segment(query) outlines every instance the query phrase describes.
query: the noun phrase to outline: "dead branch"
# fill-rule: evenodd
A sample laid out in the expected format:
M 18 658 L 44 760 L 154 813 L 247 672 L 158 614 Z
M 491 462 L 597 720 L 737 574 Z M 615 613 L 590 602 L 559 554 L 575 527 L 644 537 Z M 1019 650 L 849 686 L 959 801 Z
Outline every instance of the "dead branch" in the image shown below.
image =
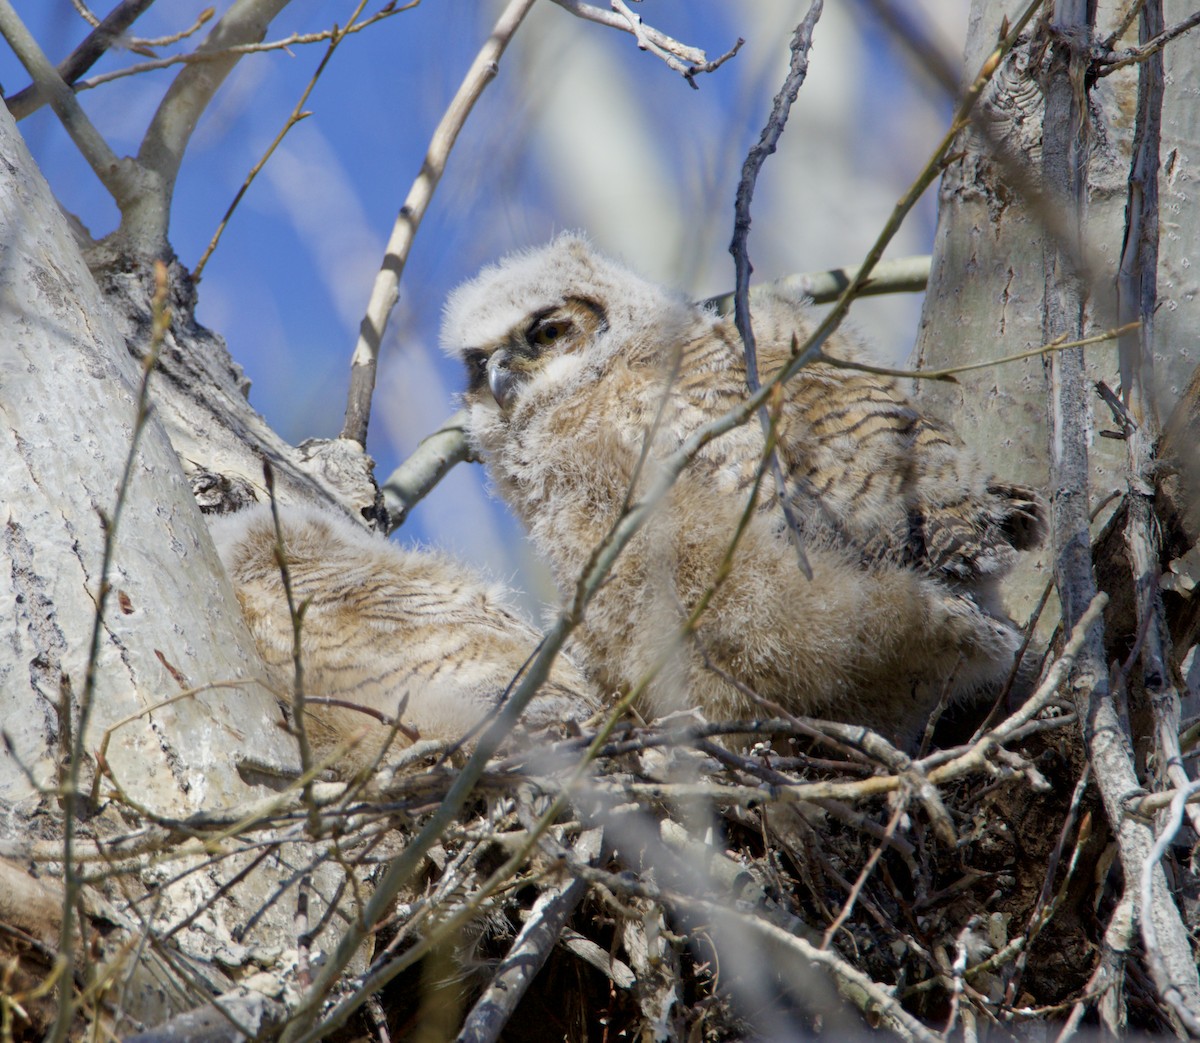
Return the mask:
M 1200 1011 L 1200 983 L 1187 932 L 1159 864 L 1146 865 L 1155 839 L 1147 825 L 1129 817 L 1122 802 L 1142 788 L 1132 764 L 1131 742 L 1126 723 L 1117 712 L 1104 660 L 1103 627 L 1099 622 L 1090 629 L 1073 676 L 1074 695 L 1090 762 L 1119 848 L 1129 887 L 1149 871 L 1153 885 L 1151 904 L 1139 907 L 1139 917 L 1154 919 L 1163 962 L 1151 966 L 1160 997 L 1171 993 L 1193 1012 Z M 1051 356 L 1048 411 L 1052 501 L 1052 532 L 1056 581 L 1065 623 L 1074 626 L 1096 594 L 1088 527 L 1088 423 L 1082 352 L 1078 349 Z M 1087 121 L 1085 101 L 1078 90 L 1081 63 L 1087 60 L 1081 44 L 1093 32 L 1085 5 L 1070 5 L 1070 17 L 1063 19 L 1049 43 L 1052 73 L 1048 86 L 1042 172 L 1048 191 L 1057 193 L 1077 245 L 1083 224 L 1087 145 L 1081 132 Z M 1063 252 L 1049 245 L 1044 260 L 1046 276 L 1043 318 L 1045 338 L 1082 336 L 1084 286 L 1080 273 Z
M 497 73 L 500 58 L 532 5 L 533 0 L 510 0 L 485 43 L 476 56 L 433 134 L 422 167 L 401 208 L 385 250 L 384 262 L 376 277 L 351 360 L 350 386 L 342 436 L 365 447 L 379 351 L 388 319 L 398 298 L 398 288 L 413 240 L 435 191 L 457 137 L 479 97 Z
M 70 55 L 57 66 L 57 72 L 64 83 L 72 87 L 82 75 L 119 40 L 126 29 L 152 4 L 154 0 L 121 0 Z M 5 98 L 5 103 L 14 119 L 19 121 L 37 111 L 47 100 L 35 83 Z
M 687 45 L 648 25 L 623 3 L 614 2 L 610 11 L 579 0 L 554 0 L 558 5 L 578 17 L 612 28 L 631 33 L 637 41 L 639 49 L 649 51 L 685 78 L 693 88 L 698 87 L 694 79 L 696 75 L 713 71 L 736 54 L 743 42 L 740 38 L 729 51 L 714 60 L 708 60 L 704 51 Z

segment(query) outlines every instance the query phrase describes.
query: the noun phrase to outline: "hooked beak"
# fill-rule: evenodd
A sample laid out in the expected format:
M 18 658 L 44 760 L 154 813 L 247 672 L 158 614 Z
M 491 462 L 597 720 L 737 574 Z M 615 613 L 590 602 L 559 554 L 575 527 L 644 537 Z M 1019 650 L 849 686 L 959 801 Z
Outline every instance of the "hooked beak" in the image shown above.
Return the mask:
M 506 409 L 510 404 L 518 383 L 518 376 L 509 368 L 510 356 L 507 351 L 500 350 L 493 353 L 487 363 L 487 379 L 489 388 L 495 400 L 501 409 Z

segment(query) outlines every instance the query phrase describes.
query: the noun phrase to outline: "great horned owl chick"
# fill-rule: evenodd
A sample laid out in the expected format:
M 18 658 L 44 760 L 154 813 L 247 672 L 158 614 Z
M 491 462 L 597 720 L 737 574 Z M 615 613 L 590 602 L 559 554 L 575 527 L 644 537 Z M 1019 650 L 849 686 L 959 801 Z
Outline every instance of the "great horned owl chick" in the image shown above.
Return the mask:
M 539 633 L 505 606 L 504 591 L 441 555 L 402 549 L 328 510 L 281 508 L 281 526 L 295 603 L 306 603 L 301 627 L 305 693 L 373 709 L 394 718 L 405 699 L 402 721 L 425 738 L 460 738 L 494 708 L 539 643 Z M 259 507 L 212 522 L 214 540 L 275 688 L 285 694 L 293 688 L 293 627 L 275 551 L 276 532 L 269 508 Z M 598 705 L 587 681 L 570 661 L 561 656 L 523 717 L 528 726 L 588 717 Z M 350 708 L 312 703 L 308 731 L 319 751 L 367 731 L 351 760 L 361 764 L 373 759 L 390 730 L 366 714 Z
M 831 715 L 869 725 L 909 742 L 943 692 L 960 698 L 999 681 L 1010 668 L 1019 633 L 998 607 L 995 585 L 1021 549 L 1041 542 L 1044 509 L 1035 492 L 994 481 L 951 431 L 915 410 L 891 380 L 824 364 L 808 366 L 783 387 L 776 434 L 787 497 L 801 525 L 811 580 L 801 570 L 768 478 L 728 573 L 691 637 L 670 646 L 680 624 L 715 580 L 764 458 L 764 434 L 755 419 L 717 438 L 698 454 L 623 554 L 587 611 L 580 633 L 589 669 L 608 686 L 634 686 L 657 670 L 643 701 L 651 715 L 699 704 L 713 717 L 761 712 L 748 692 L 779 702 L 791 712 Z M 508 258 L 455 291 L 447 302 L 442 345 L 467 365 L 468 439 L 485 460 L 494 486 L 528 527 L 566 597 L 626 506 L 647 493 L 660 463 L 700 428 L 747 398 L 743 349 L 732 321 L 650 283 L 596 252 L 583 237 L 566 233 L 545 247 Z M 814 324 L 801 301 L 770 295 L 755 302 L 754 325 L 763 380 L 791 360 L 793 336 L 802 342 Z M 860 351 L 844 336 L 827 344 L 831 354 L 854 360 Z

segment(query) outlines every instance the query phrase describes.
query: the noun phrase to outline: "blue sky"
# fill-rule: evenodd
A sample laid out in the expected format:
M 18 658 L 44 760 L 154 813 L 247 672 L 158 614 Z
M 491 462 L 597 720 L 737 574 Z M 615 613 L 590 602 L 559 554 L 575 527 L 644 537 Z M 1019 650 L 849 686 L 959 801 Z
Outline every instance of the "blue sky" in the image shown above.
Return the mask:
M 729 288 L 733 193 L 746 149 L 757 136 L 786 67 L 788 38 L 808 3 L 647 0 L 637 7 L 647 22 L 715 56 L 745 36 L 743 52 L 693 89 L 623 33 L 580 21 L 546 0 L 529 16 L 467 125 L 412 251 L 384 348 L 369 447 L 381 479 L 451 410 L 460 375 L 436 351 L 441 302 L 450 288 L 502 253 L 545 240 L 557 230 L 580 227 L 643 273 L 701 297 Z M 199 319 L 221 334 L 254 383 L 250 400 L 289 441 L 334 435 L 342 423 L 350 353 L 387 236 L 439 118 L 501 7 L 493 3 L 428 0 L 344 41 L 306 105 L 313 115 L 294 128 L 238 209 L 200 284 Z M 831 0 L 817 29 L 809 74 L 778 155 L 768 160 L 756 197 L 750 250 L 758 279 L 856 262 L 944 129 L 948 105 L 871 23 L 865 7 Z M 194 266 L 240 183 L 289 114 L 325 50 L 318 44 L 244 58 L 196 129 L 175 193 L 171 242 L 185 265 Z M 460 468 L 413 516 L 401 538 L 436 543 L 531 591 L 533 602 L 552 597 L 511 522 L 487 495 L 478 468 Z M 20 124 L 57 197 L 97 235 L 112 229 L 117 214 L 47 108 Z M 79 95 L 88 112 L 119 154 L 133 153 L 175 70 L 114 81 Z M 59 61 L 88 31 L 68 0 L 17 0 L 16 6 L 52 61 Z M 903 358 L 916 334 L 918 298 L 856 308 L 857 320 L 887 358 Z M 296 0 L 271 25 L 268 40 L 346 20 L 354 4 Z M 159 1 L 134 27 L 139 37 L 177 31 L 207 4 L 190 0 Z M 932 28 L 957 55 L 965 29 L 967 0 L 925 0 Z M 902 234 L 894 254 L 928 252 L 935 213 L 929 199 Z M 28 81 L 13 56 L 0 45 L 0 82 L 10 94 Z M 89 75 L 124 67 L 139 57 L 119 51 L 104 58 Z

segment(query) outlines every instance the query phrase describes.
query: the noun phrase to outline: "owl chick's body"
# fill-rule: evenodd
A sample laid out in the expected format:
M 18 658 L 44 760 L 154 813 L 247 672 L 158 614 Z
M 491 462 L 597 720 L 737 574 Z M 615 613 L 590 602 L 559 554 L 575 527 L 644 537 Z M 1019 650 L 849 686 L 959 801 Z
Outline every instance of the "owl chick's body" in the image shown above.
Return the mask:
M 398 548 L 330 511 L 300 508 L 281 509 L 281 525 L 295 604 L 304 606 L 301 629 L 305 695 L 335 699 L 397 717 L 425 738 L 459 739 L 493 710 L 537 646 L 541 635 L 506 606 L 502 590 L 441 555 Z M 283 695 L 291 694 L 294 682 L 292 619 L 275 554 L 276 532 L 269 508 L 259 507 L 212 522 L 213 536 L 275 689 Z M 308 731 L 319 752 L 358 736 L 362 739 L 349 759 L 354 765 L 371 761 L 392 730 L 358 709 L 310 703 Z M 569 660 L 561 656 L 523 717 L 531 728 L 555 721 L 583 720 L 598 706 L 588 682 Z M 397 747 L 408 744 L 402 735 L 395 737 Z
M 694 639 L 675 641 L 680 624 L 716 579 L 764 458 L 764 435 L 757 420 L 733 429 L 702 448 L 622 555 L 586 612 L 580 633 L 589 669 L 606 684 L 629 688 L 659 669 L 642 702 L 651 715 L 697 704 L 714 717 L 762 712 L 749 691 L 795 712 L 857 720 L 907 742 L 945 691 L 961 697 L 1007 675 L 1019 635 L 997 606 L 996 584 L 1020 550 L 1041 540 L 1042 506 L 1035 493 L 992 481 L 952 432 L 916 411 L 890 380 L 821 363 L 807 367 L 783 387 L 776 444 L 789 502 L 800 522 L 811 579 L 801 570 L 769 478 L 765 480 L 728 574 L 700 621 Z M 484 458 L 495 487 L 525 523 L 566 597 L 626 506 L 650 489 L 660 465 L 698 429 L 746 400 L 743 347 L 731 321 L 649 283 L 598 254 L 579 236 L 565 234 L 540 250 L 510 258 L 457 290 L 448 301 L 442 341 L 468 368 L 468 438 Z M 755 303 L 754 326 L 763 380 L 790 360 L 794 336 L 802 342 L 813 324 L 801 302 L 768 295 Z M 858 350 L 846 338 L 829 345 L 830 353 L 852 360 Z

